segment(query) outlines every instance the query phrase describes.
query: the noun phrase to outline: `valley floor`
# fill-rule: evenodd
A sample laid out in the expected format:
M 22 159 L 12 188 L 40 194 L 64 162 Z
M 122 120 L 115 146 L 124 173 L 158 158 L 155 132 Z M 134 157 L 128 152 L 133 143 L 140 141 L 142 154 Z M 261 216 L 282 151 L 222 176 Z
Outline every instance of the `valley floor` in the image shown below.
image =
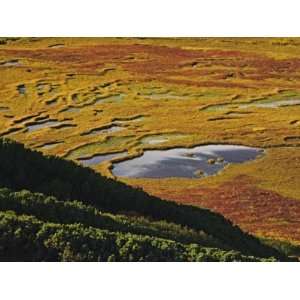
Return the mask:
M 95 156 L 96 163 L 89 166 L 102 174 L 141 188 L 154 195 L 179 202 L 208 208 L 221 213 L 245 230 L 260 237 L 286 241 L 300 245 L 300 84 L 300 38 L 238 38 L 188 39 L 82 38 L 23 38 L 9 39 L 1 38 L 0 51 L 0 135 L 24 143 L 27 147 L 81 163 Z M 264 149 L 264 155 L 248 162 L 228 165 L 216 175 L 197 178 L 165 178 L 155 179 L 114 177 L 113 167 L 117 162 L 140 156 L 147 150 L 160 150 L 178 147 L 190 147 L 207 144 L 219 144 L 242 145 Z

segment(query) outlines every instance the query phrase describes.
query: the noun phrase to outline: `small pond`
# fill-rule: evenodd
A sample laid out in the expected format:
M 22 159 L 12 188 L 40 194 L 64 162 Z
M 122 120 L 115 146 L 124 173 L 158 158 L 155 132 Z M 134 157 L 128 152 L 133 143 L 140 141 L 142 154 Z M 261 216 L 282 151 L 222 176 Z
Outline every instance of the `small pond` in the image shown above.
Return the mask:
M 0 65 L 4 67 L 20 66 L 21 66 L 21 62 L 20 64 L 19 60 L 8 60 L 10 61 L 1 62 Z
M 111 126 L 106 128 L 92 129 L 94 130 L 92 130 L 88 133 L 85 135 L 92 135 L 103 134 L 114 133 L 120 131 L 124 129 L 125 128 L 120 126 L 114 125 Z
M 168 134 L 155 134 L 146 136 L 142 138 L 140 142 L 145 145 L 150 145 L 161 144 L 167 142 L 168 142 L 171 140 L 181 139 L 187 136 L 184 134 L 174 133 L 170 133 Z
M 137 122 L 144 120 L 145 117 L 143 116 L 133 116 L 135 117 L 123 118 L 125 119 L 119 118 L 117 118 L 113 119 L 113 122 L 118 125 L 123 125 L 124 123 L 124 125 L 132 123 Z
M 282 100 L 278 100 L 262 99 L 264 100 L 259 100 L 251 102 L 245 103 L 229 103 L 221 104 L 211 105 L 203 109 L 205 111 L 212 111 L 210 112 L 223 110 L 225 109 L 230 108 L 244 109 L 253 107 L 264 108 L 278 108 L 287 106 L 300 105 L 300 99 Z
M 119 102 L 124 98 L 125 94 L 114 94 L 116 95 L 111 95 L 100 98 L 97 98 L 95 102 L 95 104 L 100 103 L 108 103 Z
M 82 109 L 79 107 L 69 106 L 71 107 L 69 107 L 65 109 L 61 110 L 61 112 L 65 112 L 70 113 L 78 112 Z
M 36 86 L 37 91 L 41 92 L 45 90 L 48 85 L 47 83 L 38 83 Z
M 125 152 L 112 153 L 108 154 L 101 154 L 90 157 L 84 158 L 79 158 L 77 159 L 82 165 L 87 166 L 96 165 L 104 161 L 108 161 L 112 159 L 117 157 L 121 157 L 125 155 L 127 155 L 127 151 L 123 151 Z
M 177 177 L 186 177 L 190 178 L 207 176 L 212 175 L 217 173 L 230 163 L 240 163 L 255 159 L 258 156 L 263 153 L 262 149 L 236 145 L 213 145 L 198 146 L 193 148 L 178 148 L 167 150 L 155 150 L 145 151 L 143 155 L 139 157 L 127 160 L 114 164 L 112 172 L 116 176 L 139 178 L 154 178 Z
M 55 48 L 53 49 L 58 48 L 63 48 L 64 46 L 64 44 L 54 44 L 47 46 L 50 48 Z
M 61 123 L 62 122 L 51 120 L 49 120 L 49 121 L 37 123 L 32 125 L 28 125 L 27 127 L 28 131 L 26 132 L 31 132 L 44 128 L 52 127 L 53 126 L 60 125 Z
M 186 95 L 179 95 L 172 93 L 166 92 L 168 93 L 160 93 L 142 94 L 138 95 L 141 96 L 146 99 L 155 100 L 180 100 L 190 98 L 190 96 Z
M 51 143 L 47 143 L 38 147 L 39 149 L 48 150 L 52 149 L 59 145 L 60 144 L 64 143 L 62 142 L 51 142 L 53 143 L 49 142 Z
M 20 95 L 24 95 L 26 92 L 26 88 L 24 84 L 20 84 L 22 85 L 18 85 L 17 88 L 18 91 Z

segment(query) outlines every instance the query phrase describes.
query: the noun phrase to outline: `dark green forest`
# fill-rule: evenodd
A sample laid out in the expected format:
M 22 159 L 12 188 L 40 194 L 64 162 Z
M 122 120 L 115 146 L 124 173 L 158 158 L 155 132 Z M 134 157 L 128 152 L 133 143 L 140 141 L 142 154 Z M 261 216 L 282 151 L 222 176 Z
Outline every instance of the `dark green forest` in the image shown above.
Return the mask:
M 167 201 L 151 196 L 140 189 L 136 189 L 114 180 L 102 176 L 91 169 L 77 165 L 76 163 L 52 156 L 44 156 L 39 152 L 26 149 L 22 144 L 6 139 L 0 139 L 0 261 L 7 261 L 284 261 L 291 260 L 286 255 L 249 234 L 244 232 L 221 215 L 208 210 Z

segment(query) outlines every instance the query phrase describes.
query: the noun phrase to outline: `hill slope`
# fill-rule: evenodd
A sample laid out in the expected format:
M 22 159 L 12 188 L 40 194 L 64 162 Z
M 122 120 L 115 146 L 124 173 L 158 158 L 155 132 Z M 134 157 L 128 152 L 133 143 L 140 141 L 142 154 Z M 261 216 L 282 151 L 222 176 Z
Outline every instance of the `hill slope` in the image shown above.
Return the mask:
M 288 259 L 276 250 L 263 244 L 259 240 L 243 231 L 220 215 L 207 210 L 185 205 L 180 205 L 151 196 L 146 193 L 102 176 L 90 169 L 79 166 L 72 162 L 55 157 L 44 157 L 41 153 L 27 149 L 23 145 L 5 139 L 0 141 L 0 186 L 9 188 L 0 190 L 1 225 L 2 237 L 1 242 L 2 259 L 24 260 L 163 260 L 177 261 L 214 260 L 243 260 L 253 260 L 253 257 L 266 258 L 272 257 L 282 260 Z M 127 247 L 124 255 L 119 252 L 127 242 L 134 248 Z M 115 214 L 134 214 L 136 217 L 120 216 Z M 30 192 L 16 192 L 27 188 Z M 20 249 L 27 255 L 19 254 Z M 140 249 L 136 255 L 134 249 Z M 15 253 L 11 258 L 8 253 Z M 230 250 L 239 251 L 233 254 Z M 107 243 L 102 240 L 110 239 Z M 70 254 L 64 256 L 65 251 Z M 24 250 L 28 245 L 28 251 Z M 37 192 L 44 194 L 33 194 Z

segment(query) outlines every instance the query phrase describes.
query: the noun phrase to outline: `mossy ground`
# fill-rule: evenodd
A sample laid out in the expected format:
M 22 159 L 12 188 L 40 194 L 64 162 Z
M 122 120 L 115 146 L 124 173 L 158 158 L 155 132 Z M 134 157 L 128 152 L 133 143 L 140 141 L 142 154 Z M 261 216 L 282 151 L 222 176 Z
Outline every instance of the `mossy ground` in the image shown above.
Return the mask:
M 244 229 L 261 236 L 288 240 L 300 245 L 300 232 L 295 229 L 299 225 L 300 205 L 300 105 L 271 108 L 254 107 L 240 108 L 239 103 L 252 103 L 258 100 L 279 100 L 300 99 L 300 39 L 292 38 L 257 39 L 253 38 L 241 39 L 220 38 L 216 39 L 157 39 L 45 38 L 35 39 L 21 38 L 0 46 L 0 134 L 47 153 L 74 159 L 95 154 L 128 151 L 128 157 L 136 156 L 146 149 L 157 149 L 215 143 L 240 144 L 264 148 L 267 154 L 256 160 L 238 165 L 232 165 L 216 176 L 198 179 L 119 179 L 162 197 L 207 207 L 221 212 Z M 122 130 L 91 135 L 87 133 L 96 128 L 105 128 L 113 125 L 122 126 Z M 60 125 L 27 131 L 29 125 L 42 123 L 54 119 Z M 111 162 L 105 162 L 95 167 L 101 173 L 111 177 Z M 145 142 L 151 137 L 160 137 L 162 142 L 151 144 Z M 217 104 L 229 104 L 218 109 L 206 109 Z M 16 59 L 18 64 L 10 65 L 5 63 Z M 24 90 L 21 94 L 17 88 L 24 84 Z M 54 147 L 42 147 L 57 142 Z

